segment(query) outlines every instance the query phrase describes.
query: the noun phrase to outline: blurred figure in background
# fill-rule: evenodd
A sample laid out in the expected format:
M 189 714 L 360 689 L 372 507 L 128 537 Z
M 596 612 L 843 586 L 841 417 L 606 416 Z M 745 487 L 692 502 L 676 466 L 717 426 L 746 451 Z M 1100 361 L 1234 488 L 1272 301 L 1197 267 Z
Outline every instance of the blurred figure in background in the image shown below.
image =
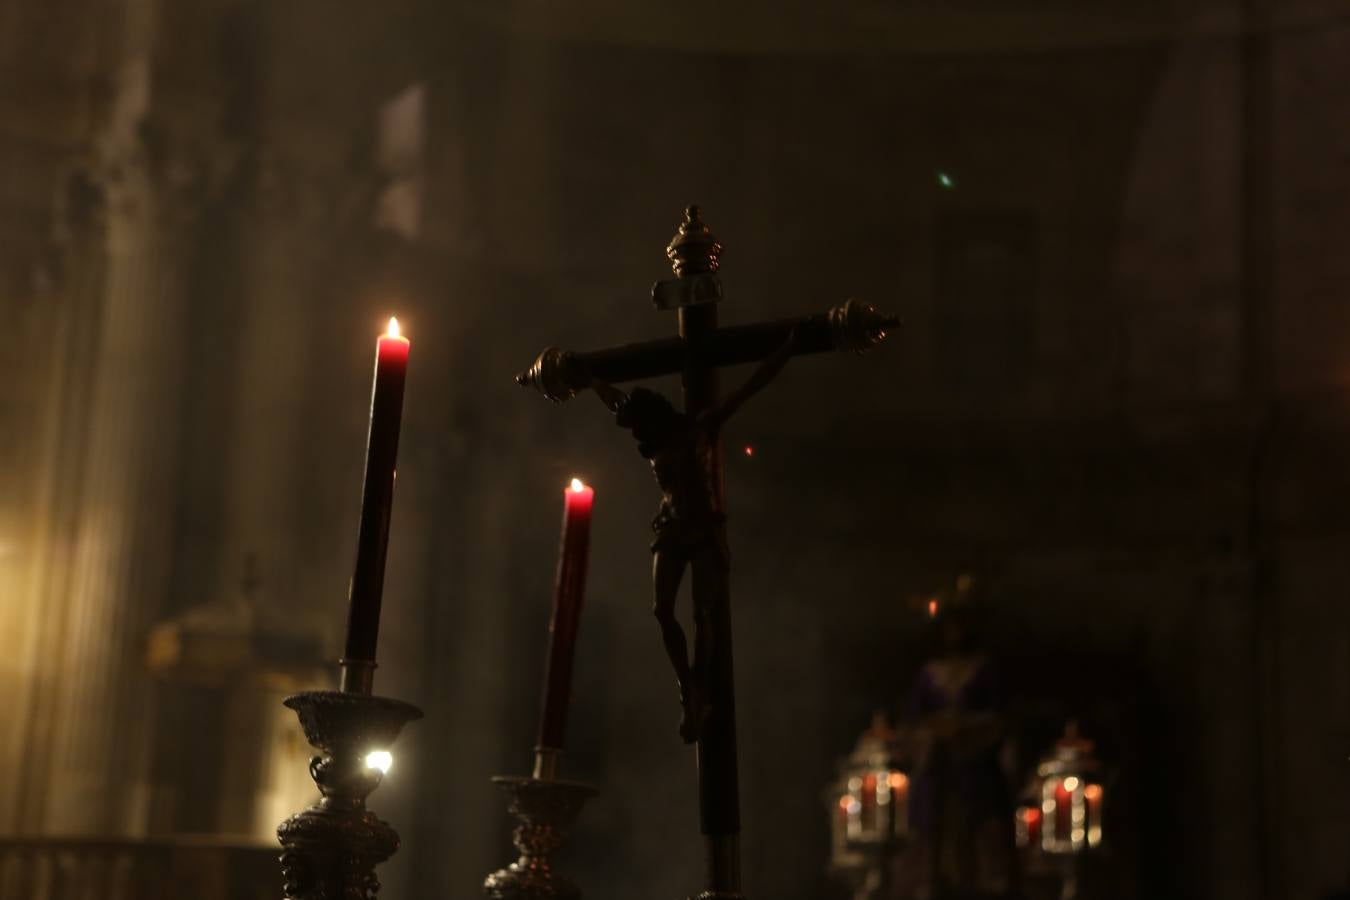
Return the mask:
M 907 700 L 911 739 L 910 845 L 900 857 L 894 882 L 896 900 L 938 900 L 1005 896 L 1013 883 L 1012 798 L 1000 760 L 1004 739 L 1005 687 L 997 669 L 977 639 L 975 613 L 967 601 L 972 583 L 968 575 L 960 577 L 955 600 L 933 599 L 927 609 L 939 647 L 937 655 L 923 665 Z

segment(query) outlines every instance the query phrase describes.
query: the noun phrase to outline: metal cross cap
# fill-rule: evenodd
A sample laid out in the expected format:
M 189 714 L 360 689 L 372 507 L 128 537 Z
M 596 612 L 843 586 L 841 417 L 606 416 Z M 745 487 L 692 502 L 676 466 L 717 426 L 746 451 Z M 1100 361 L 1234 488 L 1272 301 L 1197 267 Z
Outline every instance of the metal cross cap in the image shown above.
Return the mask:
M 704 492 L 693 505 L 704 512 L 698 522 L 685 522 L 670 552 L 681 556 L 676 564 L 690 567 L 696 624 L 708 632 L 696 636 L 695 662 L 687 674 L 695 676 L 697 704 L 682 696 L 687 717 L 696 712 L 686 740 L 697 740 L 701 829 L 707 841 L 706 887 L 699 900 L 734 900 L 741 897 L 739 838 L 740 828 L 728 555 L 726 547 L 723 457 L 718 428 L 729 412 L 768 383 L 787 357 L 833 350 L 863 352 L 879 344 L 900 320 L 854 299 L 821 313 L 742 326 L 718 328 L 717 309 L 723 295 L 718 273 L 722 245 L 703 221 L 699 207 L 691 205 L 666 249 L 675 277 L 655 283 L 651 293 L 656 308 L 678 312 L 678 336 L 586 352 L 549 347 L 515 381 L 561 403 L 590 386 L 609 395 L 605 403 L 619 414 L 628 398 L 612 384 L 679 373 L 683 379 L 684 419 L 690 429 L 714 421 L 698 440 L 646 449 L 659 484 L 666 493 L 661 515 L 679 517 L 692 489 Z M 718 374 L 720 367 L 759 362 L 762 369 L 728 399 L 719 397 Z M 658 463 L 658 454 L 698 453 L 674 467 Z M 687 480 L 671 485 L 671 469 Z M 659 556 L 663 540 L 659 532 L 654 551 Z

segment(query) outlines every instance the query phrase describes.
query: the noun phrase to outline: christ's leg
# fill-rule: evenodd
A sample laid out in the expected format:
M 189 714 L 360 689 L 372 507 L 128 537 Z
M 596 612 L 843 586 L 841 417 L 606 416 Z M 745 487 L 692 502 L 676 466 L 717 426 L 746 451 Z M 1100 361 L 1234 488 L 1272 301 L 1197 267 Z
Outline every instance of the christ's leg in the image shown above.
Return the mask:
M 659 548 L 653 554 L 653 577 L 654 591 L 653 612 L 660 626 L 666 651 L 677 676 L 683 713 L 680 731 L 686 741 L 692 740 L 687 733 L 696 719 L 690 712 L 692 684 L 687 638 L 675 614 L 675 608 L 680 584 L 689 560 L 684 554 L 673 548 Z

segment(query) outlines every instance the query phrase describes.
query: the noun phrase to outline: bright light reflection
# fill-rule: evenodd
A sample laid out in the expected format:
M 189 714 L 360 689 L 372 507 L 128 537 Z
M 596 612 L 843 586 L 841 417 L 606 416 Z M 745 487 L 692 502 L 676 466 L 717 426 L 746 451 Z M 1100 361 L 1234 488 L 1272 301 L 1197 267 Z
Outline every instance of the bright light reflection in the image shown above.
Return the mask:
M 570 484 L 570 489 L 574 492 L 579 492 L 583 490 L 585 486 L 581 480 L 576 478 L 572 478 Z
M 390 752 L 383 750 L 377 750 L 369 753 L 365 758 L 365 767 L 373 769 L 377 769 L 382 773 L 387 773 L 392 765 L 392 756 Z

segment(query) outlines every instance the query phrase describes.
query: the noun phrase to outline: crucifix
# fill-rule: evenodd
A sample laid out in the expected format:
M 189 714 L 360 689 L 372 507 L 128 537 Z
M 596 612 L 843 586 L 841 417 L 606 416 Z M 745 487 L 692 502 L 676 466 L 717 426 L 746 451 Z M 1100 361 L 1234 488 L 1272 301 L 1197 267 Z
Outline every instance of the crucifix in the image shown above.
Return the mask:
M 701 827 L 707 843 L 706 888 L 698 900 L 730 900 L 741 897 L 739 838 L 740 831 L 730 597 L 721 426 L 739 407 L 770 383 L 791 356 L 834 350 L 864 351 L 878 344 L 899 321 L 855 299 L 821 314 L 719 329 L 716 310 L 723 293 L 717 273 L 722 246 L 702 219 L 698 206 L 690 206 L 666 251 L 676 277 L 655 283 L 651 295 L 658 310 L 676 310 L 679 336 L 577 354 L 550 346 L 515 381 L 538 390 L 551 401 L 564 402 L 583 390 L 593 390 L 623 428 L 632 432 L 641 455 L 649 461 L 663 497 L 653 527 L 654 610 L 679 684 L 682 713 L 680 732 L 686 742 L 696 743 Z M 677 373 L 682 376 L 683 412 L 655 392 L 640 387 L 625 393 L 614 384 Z M 674 616 L 675 599 L 684 574 L 690 575 L 695 649 L 690 660 L 686 637 Z M 754 362 L 760 365 L 741 387 L 724 397 L 718 395 L 718 370 L 724 366 Z

